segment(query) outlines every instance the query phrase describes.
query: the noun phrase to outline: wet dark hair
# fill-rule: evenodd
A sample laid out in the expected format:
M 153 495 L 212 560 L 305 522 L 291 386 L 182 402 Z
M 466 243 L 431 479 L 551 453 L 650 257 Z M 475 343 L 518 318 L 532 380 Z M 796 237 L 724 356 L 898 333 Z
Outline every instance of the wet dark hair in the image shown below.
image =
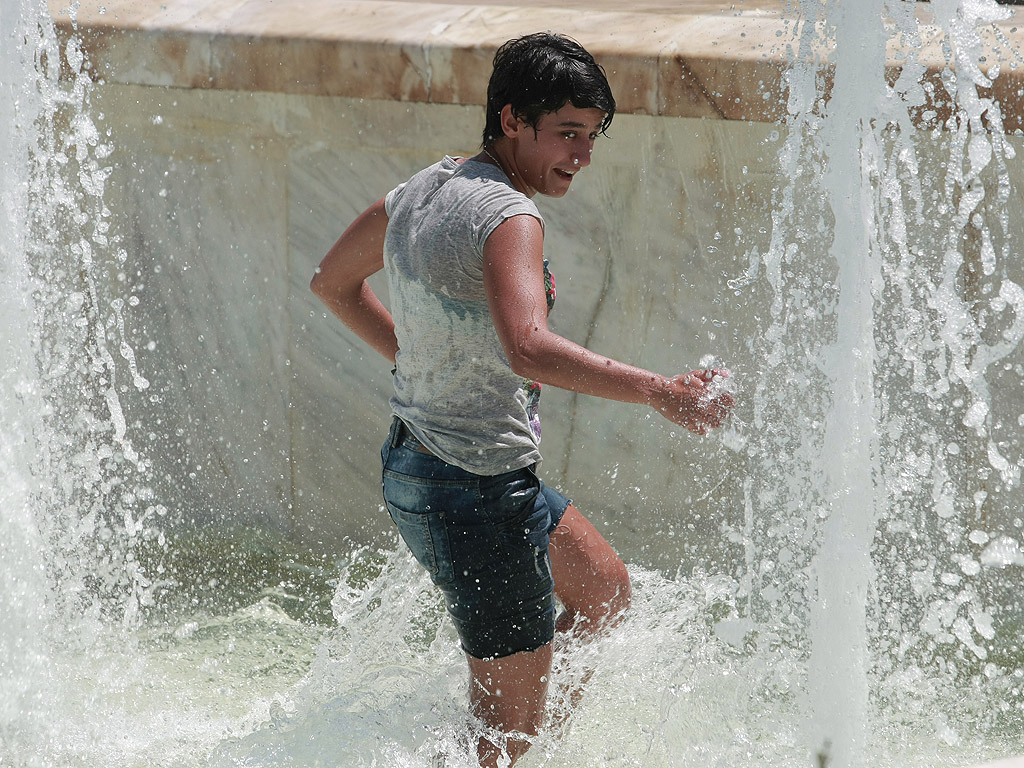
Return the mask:
M 501 125 L 501 110 L 507 104 L 511 105 L 513 114 L 535 128 L 541 116 L 558 110 L 568 103 L 580 109 L 597 108 L 606 113 L 600 129 L 603 134 L 610 125 L 615 111 L 615 101 L 603 69 L 581 45 L 568 37 L 543 31 L 510 40 L 497 50 L 487 91 L 486 119 L 483 134 L 483 146 L 488 146 L 504 135 Z

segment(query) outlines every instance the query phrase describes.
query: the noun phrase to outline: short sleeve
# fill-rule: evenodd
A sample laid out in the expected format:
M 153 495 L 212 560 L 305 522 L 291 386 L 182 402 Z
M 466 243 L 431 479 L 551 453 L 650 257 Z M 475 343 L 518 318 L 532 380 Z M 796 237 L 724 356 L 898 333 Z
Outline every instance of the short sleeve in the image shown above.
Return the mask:
M 407 186 L 408 182 L 403 182 L 389 192 L 385 197 L 385 211 L 389 218 L 393 216 L 393 209 L 401 197 L 404 191 Z
M 504 207 L 500 210 L 492 212 L 475 230 L 476 249 L 482 256 L 484 245 L 488 238 L 498 226 L 508 219 L 520 215 L 528 215 L 538 220 L 541 226 L 543 234 L 544 228 L 544 220 L 535 205 L 527 199 L 525 204 L 517 201 Z

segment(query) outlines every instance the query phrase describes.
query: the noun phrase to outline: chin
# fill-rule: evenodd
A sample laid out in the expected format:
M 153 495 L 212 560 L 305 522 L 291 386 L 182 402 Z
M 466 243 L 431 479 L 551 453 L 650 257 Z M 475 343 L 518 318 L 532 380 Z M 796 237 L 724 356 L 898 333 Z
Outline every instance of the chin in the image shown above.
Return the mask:
M 542 194 L 548 197 L 556 198 L 560 198 L 566 195 L 569 191 L 571 187 L 571 180 L 557 179 L 556 183 L 550 184 L 546 187 Z

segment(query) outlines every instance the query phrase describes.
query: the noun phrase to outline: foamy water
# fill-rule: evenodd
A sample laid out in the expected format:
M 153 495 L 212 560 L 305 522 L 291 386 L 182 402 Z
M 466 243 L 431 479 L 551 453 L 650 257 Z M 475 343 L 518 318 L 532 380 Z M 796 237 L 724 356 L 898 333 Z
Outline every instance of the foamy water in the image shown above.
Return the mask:
M 112 629 L 51 644 L 50 675 L 60 696 L 48 697 L 47 729 L 21 733 L 5 742 L 5 756 L 11 765 L 230 766 L 473 766 L 469 737 L 475 727 L 466 710 L 467 674 L 455 636 L 429 583 L 405 551 L 397 548 L 341 566 L 332 604 L 335 622 L 326 626 L 295 619 L 288 611 L 287 591 L 273 590 L 252 604 L 218 615 L 184 613 L 128 632 Z M 633 611 L 619 630 L 589 647 L 561 649 L 552 678 L 553 691 L 570 688 L 587 668 L 595 671 L 580 705 L 563 723 L 547 725 L 522 766 L 791 766 L 812 764 L 804 742 L 806 654 L 772 637 L 746 631 L 735 610 L 735 584 L 720 576 L 675 577 L 632 568 L 636 598 Z M 995 679 L 987 689 L 923 677 L 909 668 L 873 681 L 883 693 L 871 721 L 876 737 L 864 755 L 870 764 L 883 767 L 966 766 L 984 757 L 1009 754 L 1019 735 L 1019 718 L 1000 716 L 999 703 L 1014 700 L 1013 681 Z M 564 705 L 556 693 L 552 707 L 557 715 Z
M 806 655 L 769 635 L 746 631 L 735 605 L 736 584 L 721 576 L 674 577 L 633 567 L 636 600 L 631 614 L 617 631 L 589 647 L 562 649 L 551 681 L 555 690 L 571 688 L 586 668 L 595 670 L 581 703 L 566 721 L 541 733 L 523 766 L 789 766 L 809 764 L 804 738 Z M 390 554 L 379 577 L 362 589 L 343 588 L 336 593 L 334 606 L 339 626 L 325 639 L 308 677 L 269 726 L 219 751 L 215 765 L 313 765 L 317 764 L 431 766 L 444 754 L 444 766 L 473 766 L 466 746 L 472 726 L 465 713 L 466 671 L 455 638 L 426 579 L 405 554 Z M 999 727 L 991 707 L 1010 690 L 997 684 L 984 694 L 963 690 L 959 703 L 975 717 L 986 711 L 970 732 L 956 733 L 956 748 L 935 739 L 934 722 L 900 722 L 893 714 L 915 708 L 938 717 L 948 690 L 919 688 L 910 680 L 878 714 L 878 740 L 865 751 L 869 764 L 881 766 L 965 765 L 985 755 L 1006 754 L 1013 730 L 1006 731 L 1007 743 L 992 737 Z M 565 705 L 555 695 L 554 710 Z M 946 735 L 952 741 L 954 724 Z

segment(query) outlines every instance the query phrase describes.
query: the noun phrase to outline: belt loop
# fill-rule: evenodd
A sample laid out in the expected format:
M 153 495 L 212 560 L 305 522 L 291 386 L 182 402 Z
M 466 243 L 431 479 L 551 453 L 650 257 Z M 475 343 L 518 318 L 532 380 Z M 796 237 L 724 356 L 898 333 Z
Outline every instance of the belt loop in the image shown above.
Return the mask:
M 390 431 L 390 447 L 393 448 L 397 447 L 401 441 L 404 424 L 398 416 L 394 416 Z

